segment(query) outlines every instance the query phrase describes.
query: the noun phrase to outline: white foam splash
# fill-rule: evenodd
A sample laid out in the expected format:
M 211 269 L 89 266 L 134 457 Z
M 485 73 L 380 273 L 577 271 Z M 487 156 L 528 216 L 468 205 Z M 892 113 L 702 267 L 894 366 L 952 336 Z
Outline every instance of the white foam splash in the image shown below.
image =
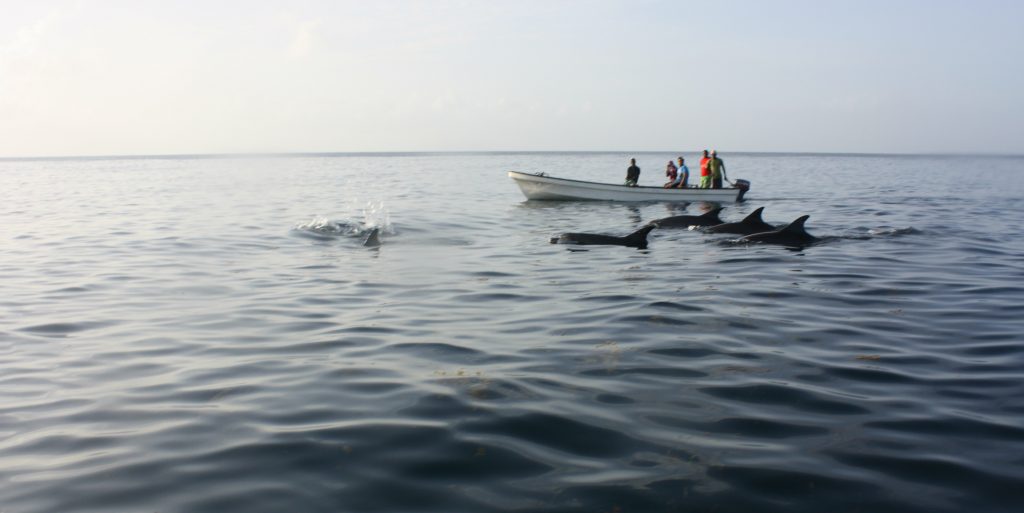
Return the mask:
M 390 214 L 381 201 L 376 202 L 368 202 L 361 210 L 361 215 L 359 219 L 349 218 L 335 218 L 319 215 L 314 216 L 310 221 L 297 224 L 294 229 L 326 235 L 362 235 L 377 227 L 383 233 L 394 234 L 390 219 Z
M 868 233 L 873 236 L 890 236 L 895 237 L 907 235 L 913 235 L 921 233 L 921 231 L 913 227 L 895 228 L 879 228 L 869 229 Z
M 393 233 L 392 226 L 390 220 L 390 213 L 384 206 L 382 201 L 367 202 L 362 211 L 363 225 L 367 230 L 375 228 L 379 228 L 383 233 Z

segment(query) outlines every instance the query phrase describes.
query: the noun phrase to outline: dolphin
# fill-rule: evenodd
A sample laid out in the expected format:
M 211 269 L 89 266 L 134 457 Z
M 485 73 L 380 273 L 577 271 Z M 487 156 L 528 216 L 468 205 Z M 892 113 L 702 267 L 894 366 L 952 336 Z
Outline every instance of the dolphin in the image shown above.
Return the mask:
M 762 214 L 764 207 L 760 207 L 753 212 L 741 221 L 738 222 L 726 223 L 708 227 L 705 231 L 708 233 L 725 233 L 747 235 L 772 231 L 777 228 L 763 221 Z
M 379 228 L 373 228 L 364 240 L 363 246 L 370 247 L 377 247 L 381 245 L 381 242 L 379 236 Z
M 565 233 L 551 239 L 552 244 L 601 245 L 617 245 L 645 249 L 647 246 L 647 234 L 657 226 L 649 224 L 626 236 L 622 237 L 600 234 L 578 233 Z
M 777 244 L 793 247 L 802 247 L 813 243 L 820 240 L 805 231 L 804 226 L 805 221 L 811 216 L 803 215 L 784 227 L 776 230 L 748 235 L 746 235 L 738 240 L 746 243 L 755 242 Z
M 660 228 L 670 228 L 696 226 L 711 226 L 723 224 L 723 222 L 718 215 L 724 207 L 716 207 L 702 215 L 684 215 L 669 217 L 652 221 L 650 224 L 655 225 Z

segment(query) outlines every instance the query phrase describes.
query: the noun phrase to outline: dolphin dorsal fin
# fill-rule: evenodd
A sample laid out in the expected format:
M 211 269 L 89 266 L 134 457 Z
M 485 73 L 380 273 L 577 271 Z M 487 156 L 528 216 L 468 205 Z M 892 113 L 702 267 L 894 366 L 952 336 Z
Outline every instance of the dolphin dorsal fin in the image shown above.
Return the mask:
M 374 247 L 382 245 L 379 238 L 379 228 L 374 228 L 368 235 L 364 241 L 363 245 L 367 247 Z
M 658 226 L 654 224 L 649 224 L 642 227 L 638 230 L 624 237 L 625 240 L 630 241 L 635 241 L 637 242 L 644 241 L 645 243 L 648 233 Z
M 804 226 L 804 224 L 810 216 L 808 215 L 803 215 L 792 222 L 781 230 L 783 231 L 801 233 L 806 233 Z
M 764 208 L 763 206 L 758 208 L 742 220 L 741 223 L 763 223 L 762 214 Z
M 703 216 L 700 217 L 717 217 L 719 213 L 723 210 L 724 207 L 716 207 L 707 212 L 701 215 Z

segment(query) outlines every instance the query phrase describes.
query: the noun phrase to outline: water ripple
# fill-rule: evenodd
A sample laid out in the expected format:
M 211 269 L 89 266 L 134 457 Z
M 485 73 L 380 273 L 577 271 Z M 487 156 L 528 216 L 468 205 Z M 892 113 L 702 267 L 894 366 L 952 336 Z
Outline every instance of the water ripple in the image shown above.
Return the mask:
M 220 511 L 538 511 L 904 512 L 1017 511 L 1024 457 L 1024 348 L 1018 343 L 1024 300 L 1020 189 L 1022 158 L 991 159 L 969 189 L 962 188 L 962 160 L 927 157 L 734 154 L 728 165 L 755 184 L 749 203 L 728 205 L 722 216 L 735 221 L 764 205 L 775 223 L 810 213 L 813 233 L 833 240 L 801 251 L 741 246 L 695 231 L 653 232 L 647 251 L 600 248 L 575 253 L 547 243 L 550 234 L 568 231 L 623 233 L 652 219 L 703 211 L 708 204 L 525 202 L 502 171 L 521 168 L 575 178 L 616 181 L 626 154 L 312 155 L 264 160 L 191 158 L 0 161 L 0 190 L 16 191 L 0 207 L 0 279 L 0 509 L 14 513 Z M 359 239 L 371 221 L 386 228 L 382 246 L 368 252 Z M 909 189 L 863 178 L 881 170 L 922 186 Z

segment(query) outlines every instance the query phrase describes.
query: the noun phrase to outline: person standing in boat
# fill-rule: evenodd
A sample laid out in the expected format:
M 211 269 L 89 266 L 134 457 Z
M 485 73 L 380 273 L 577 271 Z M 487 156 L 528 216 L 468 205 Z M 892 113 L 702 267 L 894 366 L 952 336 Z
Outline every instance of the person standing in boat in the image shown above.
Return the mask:
M 699 188 L 710 188 L 711 184 L 711 175 L 709 165 L 710 159 L 708 150 L 703 150 L 703 156 L 700 162 L 700 169 L 701 171 Z
M 627 170 L 625 185 L 630 186 L 636 186 L 638 182 L 640 174 L 640 168 L 636 164 L 635 158 L 632 158 L 630 167 Z
M 711 172 L 712 188 L 717 189 L 722 189 L 722 180 L 725 175 L 725 166 L 723 161 L 717 155 L 717 150 L 713 150 L 711 153 L 711 158 L 708 164 Z
M 677 178 L 678 172 L 677 168 L 675 164 L 672 160 L 669 160 L 666 169 L 666 173 L 665 173 L 669 180 L 663 186 L 663 188 L 670 188 L 675 186 L 678 182 Z
M 678 178 L 673 186 L 673 187 L 678 188 L 687 188 L 688 186 L 689 171 L 687 166 L 685 164 L 685 159 L 681 156 L 677 157 L 678 165 Z

